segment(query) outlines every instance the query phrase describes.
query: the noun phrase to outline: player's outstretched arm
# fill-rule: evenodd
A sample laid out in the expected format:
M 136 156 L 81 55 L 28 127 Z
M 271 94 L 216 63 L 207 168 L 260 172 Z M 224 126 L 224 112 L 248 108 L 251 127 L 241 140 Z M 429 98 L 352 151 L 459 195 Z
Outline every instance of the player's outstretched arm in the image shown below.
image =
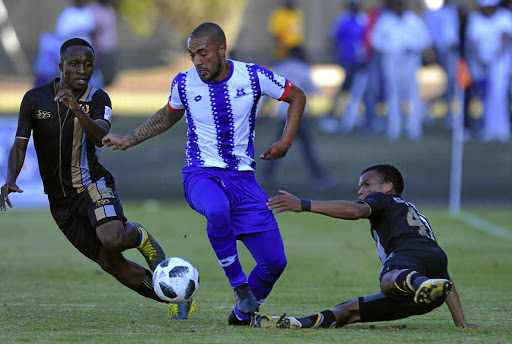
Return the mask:
M 350 220 L 354 220 L 362 218 L 366 218 L 371 214 L 371 210 L 367 204 L 341 200 L 317 201 L 302 200 L 292 194 L 282 190 L 279 190 L 278 194 L 267 201 L 267 206 L 276 213 L 287 211 L 301 212 L 302 211 L 308 211 L 332 217 Z
M 180 111 L 170 111 L 167 106 L 165 106 L 159 110 L 141 125 L 124 136 L 112 133 L 107 134 L 102 141 L 105 146 L 110 147 L 114 150 L 125 150 L 160 134 L 170 128 L 182 118 L 184 114 L 184 110 Z
M 452 293 L 447 295 L 445 302 L 452 316 L 455 326 L 463 328 L 468 327 L 486 327 L 481 324 L 468 324 L 465 318 L 460 299 L 457 291 L 453 283 L 452 289 Z
M 0 211 L 6 211 L 6 204 L 12 209 L 12 204 L 8 198 L 9 193 L 14 192 L 22 193 L 23 191 L 16 185 L 16 181 L 18 176 L 22 169 L 25 158 L 27 148 L 29 139 L 24 138 L 16 138 L 14 143 L 10 150 L 8 158 L 7 175 L 5 184 L 1 187 L 0 200 Z

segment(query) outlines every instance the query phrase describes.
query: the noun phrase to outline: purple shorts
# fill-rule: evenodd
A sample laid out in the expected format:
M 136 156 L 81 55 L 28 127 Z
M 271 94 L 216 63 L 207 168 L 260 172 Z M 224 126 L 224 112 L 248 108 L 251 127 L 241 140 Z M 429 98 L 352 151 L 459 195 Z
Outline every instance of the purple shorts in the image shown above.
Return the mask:
M 268 197 L 264 190 L 259 186 L 253 171 L 234 171 L 220 168 L 198 167 L 185 167 L 182 169 L 183 175 L 183 188 L 185 197 L 192 208 L 204 216 L 204 207 L 216 207 L 223 203 L 219 198 L 226 197 L 229 202 L 230 224 L 235 234 L 236 235 L 263 232 L 279 229 L 273 213 L 266 205 Z M 195 187 L 197 182 L 204 179 L 208 179 L 216 182 L 210 184 L 211 190 L 199 190 Z

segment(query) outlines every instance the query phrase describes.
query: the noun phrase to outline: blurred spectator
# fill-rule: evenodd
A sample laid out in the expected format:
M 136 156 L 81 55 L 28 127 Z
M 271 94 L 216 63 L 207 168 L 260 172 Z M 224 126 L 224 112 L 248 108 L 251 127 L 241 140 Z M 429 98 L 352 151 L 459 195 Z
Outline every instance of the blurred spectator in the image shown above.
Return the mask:
M 369 133 L 376 133 L 381 131 L 381 126 L 380 119 L 377 112 L 377 107 L 378 103 L 383 101 L 383 78 L 380 66 L 380 54 L 375 50 L 371 44 L 371 38 L 375 25 L 380 14 L 386 6 L 382 4 L 382 6 L 370 8 L 367 13 L 368 17 L 368 23 L 365 29 L 364 41 L 366 49 L 368 53 L 368 84 L 366 90 L 364 101 L 365 105 L 366 124 L 366 128 Z
M 371 42 L 374 48 L 380 53 L 382 70 L 384 79 L 385 96 L 387 108 L 387 135 L 389 139 L 397 139 L 401 136 L 402 128 L 402 106 L 408 102 L 408 114 L 405 129 L 408 138 L 414 140 L 421 138 L 422 134 L 423 104 L 419 92 L 416 74 L 422 62 L 422 52 L 431 46 L 431 39 L 425 21 L 412 11 L 404 9 L 404 0 L 388 0 L 388 6 L 380 15 L 371 36 Z
M 270 15 L 268 25 L 269 32 L 271 33 L 275 40 L 275 48 L 274 52 L 276 59 L 281 60 L 287 58 L 291 48 L 302 46 L 304 39 L 304 17 L 302 11 L 295 6 L 295 0 L 284 0 L 283 6 L 276 8 Z
M 104 87 L 109 86 L 114 80 L 118 70 L 117 67 L 117 38 L 116 15 L 112 4 L 113 0 L 98 0 L 91 3 L 89 6 L 93 13 L 95 22 L 95 27 L 92 36 L 92 44 L 96 51 L 96 67 L 100 69 L 104 80 Z
M 500 0 L 478 0 L 480 11 L 472 12 L 468 27 L 469 48 L 473 57 L 470 66 L 473 79 L 482 89 L 483 111 L 483 126 L 481 134 L 483 141 L 500 141 L 505 142 L 509 140 L 511 135 L 510 120 L 510 102 L 509 98 L 510 84 L 510 72 L 512 65 L 512 47 L 511 43 L 512 31 L 512 15 L 509 10 L 498 6 Z
M 92 35 L 95 29 L 95 22 L 94 15 L 91 9 L 87 6 L 88 0 L 73 0 L 70 5 L 63 9 L 57 20 L 56 27 L 56 33 L 63 41 L 74 37 L 81 38 L 89 42 L 92 42 Z
M 445 0 L 444 4 L 438 10 L 425 10 L 425 20 L 432 38 L 436 61 L 441 67 L 445 73 L 446 77 L 446 86 L 441 98 L 445 104 L 447 119 L 449 122 L 451 118 L 452 104 L 454 100 L 455 82 L 457 65 L 457 61 L 459 56 L 459 45 L 460 41 L 459 34 L 460 25 L 459 20 L 459 13 L 457 5 L 453 0 Z
M 296 134 L 296 139 L 300 140 L 301 154 L 304 159 L 304 163 L 309 172 L 311 184 L 318 189 L 324 189 L 333 186 L 337 182 L 336 178 L 329 175 L 318 159 L 319 156 L 315 150 L 312 130 L 309 121 L 307 108 L 302 118 L 300 126 Z M 318 91 L 311 78 L 311 67 L 305 56 L 304 50 L 300 47 L 295 47 L 290 50 L 290 56 L 289 58 L 274 65 L 273 70 L 277 73 L 287 78 L 295 85 L 302 89 L 307 96 Z M 263 168 L 263 180 L 265 184 L 272 186 L 276 184 L 276 173 L 281 160 L 272 160 L 264 162 Z M 280 102 L 277 112 L 276 118 L 279 122 L 277 134 L 277 141 L 281 138 L 286 122 L 286 115 L 289 104 L 285 102 Z
M 61 73 L 59 69 L 60 55 L 60 47 L 63 42 L 56 34 L 48 31 L 44 31 L 39 36 L 38 45 L 38 49 L 32 69 L 34 76 L 34 88 L 48 83 L 52 80 L 60 76 Z
M 63 42 L 71 38 L 81 38 L 92 44 L 96 53 L 96 48 L 93 42 L 93 35 L 96 28 L 96 24 L 94 14 L 92 10 L 88 5 L 89 0 L 72 0 L 70 5 L 63 9 L 57 20 L 56 27 L 56 34 Z M 103 88 L 104 84 L 102 74 L 100 69 L 95 69 L 92 77 L 89 83 L 90 84 L 99 88 Z
M 341 119 L 339 129 L 344 133 L 348 133 L 352 131 L 358 118 L 359 108 L 367 87 L 368 81 L 368 70 L 369 52 L 366 48 L 364 40 L 366 28 L 368 24 L 368 18 L 366 14 L 360 10 L 360 4 L 359 0 L 348 0 L 348 8 L 336 16 L 331 24 L 328 35 L 330 40 L 334 45 L 336 62 L 344 69 L 345 77 L 343 82 L 340 88 L 335 95 L 332 107 L 328 118 L 324 119 L 322 130 L 327 131 L 331 130 L 337 131 L 337 121 L 332 121 L 336 116 L 336 111 L 340 107 L 340 103 L 346 103 Z

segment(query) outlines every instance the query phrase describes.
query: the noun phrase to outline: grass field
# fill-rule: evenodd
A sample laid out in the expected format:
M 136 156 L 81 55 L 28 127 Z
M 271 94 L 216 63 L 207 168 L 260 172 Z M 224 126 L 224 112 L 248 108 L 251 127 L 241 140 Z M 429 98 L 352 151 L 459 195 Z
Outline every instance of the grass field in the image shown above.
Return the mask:
M 512 210 L 510 206 L 498 208 L 465 208 L 461 217 L 451 217 L 443 208 L 421 207 L 421 211 L 429 218 L 439 242 L 447 252 L 450 260 L 449 268 L 458 289 L 468 322 L 486 324 L 485 328 L 457 329 L 453 324 L 447 307 L 443 306 L 426 315 L 386 323 L 356 324 L 334 330 L 262 330 L 227 326 L 227 317 L 234 304 L 234 297 L 204 233 L 205 220 L 182 202 L 141 204 L 125 202 L 125 211 L 128 217 L 146 224 L 163 245 L 168 256 L 180 256 L 190 259 L 197 267 L 201 276 L 201 285 L 196 297 L 198 308 L 188 321 L 171 321 L 167 319 L 165 306 L 141 297 L 124 287 L 77 252 L 60 233 L 47 210 L 12 210 L 0 214 L 0 343 L 248 343 L 427 343 L 512 343 L 512 264 L 510 247 L 512 242 Z M 278 218 L 284 239 L 289 262 L 286 270 L 262 308 L 263 312 L 274 314 L 306 315 L 329 308 L 352 297 L 376 292 L 378 287 L 377 277 L 380 266 L 366 220 L 354 222 L 337 220 L 312 214 L 278 214 Z M 240 251 L 247 274 L 253 263 L 244 247 Z M 143 258 L 135 249 L 125 253 L 129 258 L 143 264 Z

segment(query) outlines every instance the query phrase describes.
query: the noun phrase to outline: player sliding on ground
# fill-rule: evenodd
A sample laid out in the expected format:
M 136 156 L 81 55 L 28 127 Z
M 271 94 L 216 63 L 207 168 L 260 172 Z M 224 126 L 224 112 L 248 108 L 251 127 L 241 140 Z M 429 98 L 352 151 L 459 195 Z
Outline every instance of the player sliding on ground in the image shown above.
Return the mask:
M 370 220 L 372 238 L 376 241 L 379 256 L 383 264 L 380 274 L 380 292 L 370 295 L 354 298 L 331 309 L 303 318 L 270 316 L 258 312 L 253 316 L 251 322 L 252 327 L 305 328 L 327 328 L 338 327 L 357 322 L 373 322 L 394 320 L 427 313 L 446 302 L 457 327 L 468 327 L 458 295 L 447 270 L 447 256 L 437 243 L 430 225 L 425 216 L 420 213 L 414 205 L 400 198 L 404 187 L 404 181 L 398 169 L 390 165 L 376 165 L 366 169 L 360 176 L 359 183 L 358 201 L 354 202 L 341 200 L 323 201 L 302 200 L 285 191 L 279 191 L 278 195 L 270 199 L 267 204 L 276 213 L 287 211 L 301 212 L 307 211 L 348 220 L 366 218 Z

